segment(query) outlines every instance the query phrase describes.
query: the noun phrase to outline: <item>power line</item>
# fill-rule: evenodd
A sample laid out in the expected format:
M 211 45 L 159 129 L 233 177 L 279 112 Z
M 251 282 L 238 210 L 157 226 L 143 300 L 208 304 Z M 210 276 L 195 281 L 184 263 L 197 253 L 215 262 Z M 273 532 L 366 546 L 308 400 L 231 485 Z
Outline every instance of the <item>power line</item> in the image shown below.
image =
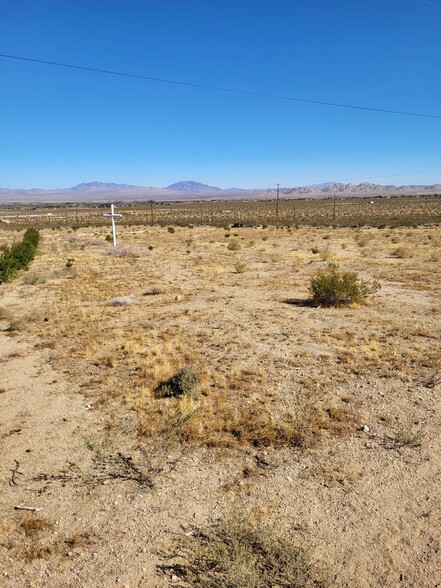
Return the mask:
M 60 67 L 124 77 L 146 80 L 156 82 L 216 91 L 267 98 L 294 102 L 314 104 L 324 106 L 334 107 L 398 115 L 436 119 L 441 119 L 441 115 L 437 115 L 380 108 L 360 106 L 356 105 L 299 98 L 236 89 L 167 79 L 115 71 L 59 62 L 37 59 L 7 54 L 0 54 L 0 58 L 12 59 L 55 66 Z

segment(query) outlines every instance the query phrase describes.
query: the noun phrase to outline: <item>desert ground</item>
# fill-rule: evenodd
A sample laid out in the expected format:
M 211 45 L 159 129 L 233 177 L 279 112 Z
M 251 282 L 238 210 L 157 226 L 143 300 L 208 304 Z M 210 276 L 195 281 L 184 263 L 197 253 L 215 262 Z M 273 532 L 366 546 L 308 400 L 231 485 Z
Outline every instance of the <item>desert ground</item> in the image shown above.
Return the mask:
M 118 227 L 118 248 L 106 241 L 109 227 L 44 228 L 36 260 L 12 282 L 0 285 L 0 584 L 8 588 L 50 587 L 219 587 L 246 588 L 328 586 L 357 588 L 388 587 L 434 588 L 441 585 L 441 465 L 440 290 L 441 230 L 438 225 L 361 227 L 226 228 L 213 226 L 132 226 L 128 223 Z M 309 279 L 330 262 L 382 287 L 365 302 L 340 309 L 310 305 Z M 170 397 L 161 393 L 166 382 L 183 367 L 197 375 L 198 383 L 182 396 Z M 0 246 L 21 235 L 0 226 Z

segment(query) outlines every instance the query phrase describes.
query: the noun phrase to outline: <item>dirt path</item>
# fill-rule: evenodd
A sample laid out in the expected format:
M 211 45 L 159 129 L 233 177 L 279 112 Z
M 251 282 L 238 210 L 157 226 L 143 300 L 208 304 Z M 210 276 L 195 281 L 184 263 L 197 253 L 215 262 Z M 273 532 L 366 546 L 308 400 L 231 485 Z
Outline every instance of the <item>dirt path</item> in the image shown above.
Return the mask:
M 116 583 L 125 586 L 160 586 L 146 543 L 141 542 L 148 534 L 147 528 L 133 534 L 133 542 L 126 540 L 140 512 L 144 515 L 143 497 L 152 490 L 128 478 L 136 476 L 134 471 L 115 455 L 99 455 L 100 449 L 93 440 L 99 437 L 101 423 L 90 410 L 83 396 L 77 394 L 74 387 L 51 368 L 47 350 L 36 351 L 24 335 L 13 337 L 0 333 L 0 473 L 0 513 L 0 569 L 2 586 L 47 586 L 53 587 L 80 586 L 108 586 Z M 17 510 L 16 506 L 30 506 L 38 509 L 35 513 Z M 41 531 L 31 529 L 35 521 L 44 523 Z M 41 557 L 40 550 L 47 550 L 47 557 Z

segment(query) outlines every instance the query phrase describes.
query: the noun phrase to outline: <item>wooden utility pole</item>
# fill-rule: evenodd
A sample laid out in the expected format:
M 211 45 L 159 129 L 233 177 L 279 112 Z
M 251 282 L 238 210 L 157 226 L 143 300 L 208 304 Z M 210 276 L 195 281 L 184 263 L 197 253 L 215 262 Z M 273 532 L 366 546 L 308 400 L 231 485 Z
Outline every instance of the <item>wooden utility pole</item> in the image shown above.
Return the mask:
M 276 229 L 280 228 L 279 227 L 279 188 L 280 184 L 278 182 L 277 184 L 277 188 L 276 205 Z
M 335 225 L 336 217 L 336 194 L 334 194 L 333 199 L 333 221 Z

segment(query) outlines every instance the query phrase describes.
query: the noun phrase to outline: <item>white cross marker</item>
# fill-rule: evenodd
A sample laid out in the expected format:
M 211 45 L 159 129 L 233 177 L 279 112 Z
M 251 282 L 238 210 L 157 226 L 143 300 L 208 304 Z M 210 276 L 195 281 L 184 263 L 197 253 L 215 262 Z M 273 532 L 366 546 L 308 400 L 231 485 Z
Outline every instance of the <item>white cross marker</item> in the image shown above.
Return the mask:
M 115 218 L 118 217 L 122 217 L 122 214 L 116 214 L 114 211 L 114 204 L 111 204 L 111 213 L 105 213 L 104 216 L 111 217 L 112 226 L 113 246 L 116 247 L 116 235 Z

